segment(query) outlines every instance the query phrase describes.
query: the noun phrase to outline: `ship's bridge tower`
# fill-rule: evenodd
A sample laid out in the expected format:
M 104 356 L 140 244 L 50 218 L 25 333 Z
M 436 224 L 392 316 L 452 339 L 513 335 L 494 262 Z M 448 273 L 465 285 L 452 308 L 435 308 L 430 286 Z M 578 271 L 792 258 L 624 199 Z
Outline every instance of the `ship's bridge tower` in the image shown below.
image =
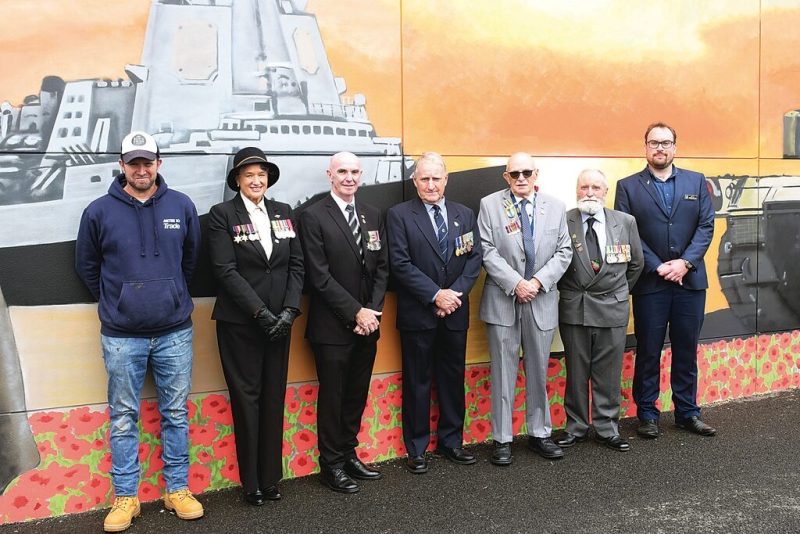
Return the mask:
M 187 140 L 189 130 L 206 130 L 216 128 L 220 114 L 229 111 L 231 96 L 231 0 L 186 1 L 179 3 L 172 0 L 154 0 L 150 11 L 141 61 L 143 68 L 136 69 L 139 85 L 137 89 L 132 120 L 132 129 L 140 129 L 154 133 L 165 133 L 159 140 L 166 144 L 170 141 Z
M 259 113 L 265 118 L 286 117 L 326 116 L 368 122 L 363 101 L 343 103 L 340 96 L 345 90 L 344 80 L 333 76 L 315 17 L 304 11 L 306 0 L 154 0 L 148 23 L 141 66 L 137 69 L 140 77 L 131 127 L 159 133 L 161 142 L 185 142 L 192 131 L 217 129 L 222 116 L 237 113 Z

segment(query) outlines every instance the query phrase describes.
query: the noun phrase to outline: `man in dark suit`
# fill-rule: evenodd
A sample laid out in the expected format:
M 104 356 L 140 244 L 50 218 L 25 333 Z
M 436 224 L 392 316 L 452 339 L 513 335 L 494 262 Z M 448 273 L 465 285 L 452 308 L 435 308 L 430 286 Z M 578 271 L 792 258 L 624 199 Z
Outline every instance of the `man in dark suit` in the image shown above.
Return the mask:
M 343 152 L 332 156 L 327 173 L 331 183 L 331 194 L 305 209 L 300 217 L 300 231 L 310 292 L 310 306 L 306 334 L 314 352 L 319 384 L 318 407 L 318 434 L 322 482 L 332 490 L 344 493 L 356 493 L 360 488 L 351 478 L 368 480 L 380 478 L 381 474 L 360 462 L 356 455 L 357 438 L 369 388 L 379 334 L 379 323 L 388 277 L 388 256 L 385 244 L 385 230 L 380 210 L 354 199 L 360 183 L 362 170 L 358 159 L 353 153 Z
M 431 378 L 435 379 L 440 410 L 437 452 L 457 464 L 475 464 L 475 456 L 463 448 L 465 350 L 469 317 L 469 294 L 480 272 L 481 261 L 480 240 L 474 212 L 465 206 L 446 200 L 444 196 L 447 180 L 445 163 L 439 154 L 428 152 L 419 157 L 412 179 L 419 197 L 390 208 L 387 215 L 387 229 L 392 270 L 397 283 L 397 324 L 401 338 L 403 370 L 403 437 L 408 452 L 407 467 L 414 474 L 426 473 L 428 469 L 425 453 L 430 439 Z
M 644 438 L 658 438 L 659 411 L 655 404 L 659 394 L 660 358 L 668 325 L 672 350 L 671 382 L 676 426 L 704 436 L 713 436 L 717 431 L 700 420 L 700 410 L 696 402 L 697 378 L 696 350 L 704 317 L 705 298 L 708 281 L 703 258 L 712 240 L 714 221 L 714 212 L 704 175 L 675 167 L 673 161 L 676 150 L 676 132 L 665 123 L 655 123 L 648 127 L 645 134 L 647 168 L 618 182 L 614 208 L 635 216 L 641 239 L 645 262 L 644 270 L 633 290 L 633 310 L 637 343 L 633 390 L 640 423 L 637 433 Z
M 589 428 L 589 388 L 591 383 L 591 422 L 596 434 L 595 439 L 613 450 L 623 452 L 629 450 L 629 443 L 619 436 L 618 424 L 620 408 L 620 380 L 629 314 L 629 289 L 635 284 L 643 267 L 643 255 L 635 219 L 628 214 L 603 208 L 608 186 L 606 176 L 600 170 L 586 169 L 579 174 L 576 191 L 578 207 L 567 212 L 567 225 L 571 236 L 573 252 L 571 265 L 558 283 L 559 295 L 559 327 L 566 354 L 567 378 L 565 405 L 567 415 L 566 434 L 555 443 L 565 449 L 585 439 Z

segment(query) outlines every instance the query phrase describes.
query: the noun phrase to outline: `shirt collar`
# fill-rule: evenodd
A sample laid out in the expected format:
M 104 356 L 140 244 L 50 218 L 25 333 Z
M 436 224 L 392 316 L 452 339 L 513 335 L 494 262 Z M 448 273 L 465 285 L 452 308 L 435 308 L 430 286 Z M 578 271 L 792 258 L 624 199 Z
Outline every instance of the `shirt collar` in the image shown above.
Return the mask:
M 605 225 L 605 210 L 604 208 L 594 215 L 590 215 L 584 212 L 580 212 L 581 214 L 582 222 L 585 223 L 589 217 L 593 217 L 598 222 Z
M 351 203 L 346 202 L 335 194 L 331 192 L 331 196 L 341 211 L 344 213 L 346 212 L 346 207 L 350 204 L 352 204 L 355 208 L 355 200 Z
M 253 203 L 252 201 L 240 193 L 239 192 L 240 196 L 248 213 L 253 214 L 256 210 L 256 208 L 260 208 L 261 211 L 266 214 L 266 210 L 265 205 L 264 198 L 263 196 L 258 204 Z
M 535 200 L 536 194 L 536 191 L 533 191 L 529 196 L 525 197 L 517 197 L 509 188 L 509 191 L 511 198 L 514 203 L 514 204 L 518 204 L 523 198 L 528 200 L 532 205 Z
M 664 183 L 670 179 L 676 178 L 680 170 L 673 164 L 672 167 L 672 172 L 669 177 L 664 180 L 657 178 L 652 172 L 649 165 L 646 168 L 647 172 L 654 181 Z
M 440 210 L 444 210 L 445 206 L 445 199 L 443 196 L 439 201 L 433 204 L 426 203 L 422 202 L 425 206 L 427 211 L 431 212 L 434 205 L 439 206 Z

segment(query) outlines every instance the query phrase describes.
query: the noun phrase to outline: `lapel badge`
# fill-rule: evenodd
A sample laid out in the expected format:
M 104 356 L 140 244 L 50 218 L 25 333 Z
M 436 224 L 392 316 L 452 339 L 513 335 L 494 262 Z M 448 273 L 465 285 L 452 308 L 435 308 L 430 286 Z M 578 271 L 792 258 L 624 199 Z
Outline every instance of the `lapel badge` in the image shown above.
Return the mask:
M 459 225 L 458 221 L 454 221 L 454 223 L 453 223 L 455 227 L 458 227 Z

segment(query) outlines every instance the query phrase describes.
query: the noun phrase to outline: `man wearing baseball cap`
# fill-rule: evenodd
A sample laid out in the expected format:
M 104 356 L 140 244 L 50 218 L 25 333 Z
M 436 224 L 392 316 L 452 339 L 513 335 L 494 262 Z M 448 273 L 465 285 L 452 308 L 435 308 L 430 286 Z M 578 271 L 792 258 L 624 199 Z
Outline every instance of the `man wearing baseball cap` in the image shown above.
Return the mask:
M 189 452 L 187 398 L 191 388 L 193 303 L 188 291 L 188 283 L 196 266 L 200 242 L 199 222 L 195 206 L 188 196 L 169 188 L 158 171 L 162 163 L 156 141 L 146 132 L 132 132 L 123 139 L 119 162 L 122 172 L 111 184 L 107 194 L 92 202 L 83 212 L 76 244 L 76 271 L 98 302 L 103 356 L 108 376 L 108 399 L 110 418 L 111 473 L 115 494 L 114 503 L 104 522 L 105 532 L 117 532 L 127 529 L 141 510 L 137 496 L 140 471 L 138 459 L 138 426 L 141 391 L 148 365 L 152 368 L 161 419 L 163 473 L 166 485 L 165 506 L 182 519 L 196 519 L 204 514 L 203 508 L 188 489 Z

